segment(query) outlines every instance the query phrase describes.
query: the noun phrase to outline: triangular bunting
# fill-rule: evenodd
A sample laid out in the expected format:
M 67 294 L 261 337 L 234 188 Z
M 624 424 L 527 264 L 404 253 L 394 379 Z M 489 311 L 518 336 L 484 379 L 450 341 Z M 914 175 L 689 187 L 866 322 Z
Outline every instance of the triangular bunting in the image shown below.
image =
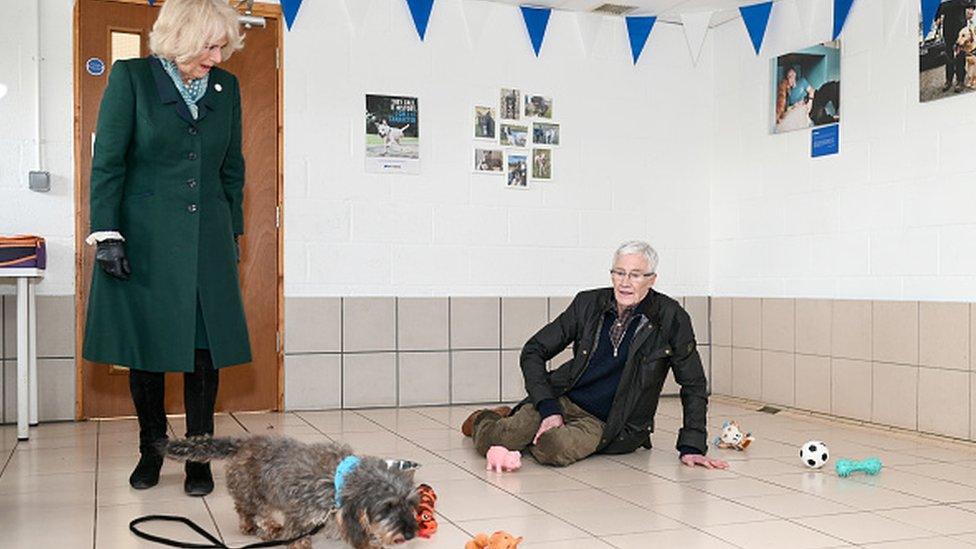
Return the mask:
M 581 12 L 576 12 L 576 19 L 584 52 L 587 56 L 591 53 L 605 21 L 605 17 L 600 14 Z
M 815 27 L 818 21 L 817 14 L 818 8 L 822 0 L 795 0 L 794 2 L 800 27 L 809 39 L 815 41 L 818 36 Z M 824 40 L 827 37 L 823 36 Z
M 541 8 L 525 6 L 520 6 L 524 21 L 536 56 L 538 57 L 542 46 L 551 13 L 551 8 Z
M 921 6 L 923 29 L 923 35 L 927 36 L 931 30 L 933 24 L 940 4 L 940 0 L 921 0 Z
M 286 23 L 288 30 L 291 30 L 302 2 L 302 0 L 280 0 L 281 7 Z
M 148 0 L 148 4 L 151 6 L 154 6 L 155 2 L 155 0 Z
M 434 1 L 435 0 L 406 0 L 417 31 L 422 42 L 424 40 Z
M 884 41 L 886 46 L 889 42 L 900 22 L 903 27 L 907 27 L 905 18 L 906 6 L 909 2 L 906 0 L 884 0 L 885 8 L 883 9 L 884 19 Z
M 832 40 L 836 40 L 840 36 L 851 9 L 854 0 L 833 0 L 833 23 Z
M 713 11 L 681 14 L 682 24 L 687 42 L 692 58 L 693 64 L 697 65 L 702 47 L 706 36 L 713 13 Z
M 753 45 L 757 56 L 761 48 L 772 7 L 773 1 L 763 3 L 745 6 L 741 6 L 739 9 Z
M 635 65 L 640 57 L 649 35 L 656 21 L 656 17 L 652 16 L 627 16 L 626 22 L 632 53 L 633 61 Z
M 367 14 L 372 4 L 373 0 L 346 0 L 342 3 L 345 5 L 350 25 L 354 33 L 359 33 L 363 26 Z
M 469 44 L 473 47 L 477 45 L 481 38 L 487 22 L 489 20 L 491 12 L 495 8 L 495 3 L 479 0 L 461 0 L 460 4 L 462 13 L 464 18 L 468 33 Z

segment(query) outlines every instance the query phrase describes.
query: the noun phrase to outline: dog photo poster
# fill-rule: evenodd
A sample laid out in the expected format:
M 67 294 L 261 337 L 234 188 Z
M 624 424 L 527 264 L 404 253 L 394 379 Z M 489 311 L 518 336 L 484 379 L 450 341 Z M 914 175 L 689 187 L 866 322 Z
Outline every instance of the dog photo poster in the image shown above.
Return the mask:
M 926 102 L 969 93 L 976 89 L 976 7 L 971 0 L 943 0 L 936 11 L 934 22 L 928 34 L 922 37 L 924 29 L 919 21 L 919 86 L 920 102 Z
M 773 58 L 771 65 L 772 100 L 771 133 L 778 133 L 838 123 L 840 119 L 840 41 L 831 41 Z
M 509 151 L 507 158 L 507 188 L 524 189 L 528 188 L 528 154 L 524 151 Z
M 503 151 L 499 149 L 485 149 L 475 148 L 474 173 L 499 174 L 503 174 Z
M 366 171 L 373 173 L 405 173 L 416 174 L 420 173 L 420 154 L 419 109 L 417 97 L 377 95 L 366 94 L 365 98 L 366 106 L 366 144 L 365 155 Z
M 532 179 L 536 180 L 549 181 L 553 180 L 552 167 L 552 154 L 553 150 L 548 148 L 534 148 L 532 151 Z

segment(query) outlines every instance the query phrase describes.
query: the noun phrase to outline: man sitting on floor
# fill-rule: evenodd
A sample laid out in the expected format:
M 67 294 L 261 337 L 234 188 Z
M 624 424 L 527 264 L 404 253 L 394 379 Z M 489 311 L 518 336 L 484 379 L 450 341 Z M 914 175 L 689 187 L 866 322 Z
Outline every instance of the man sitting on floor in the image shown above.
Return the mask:
M 597 452 L 612 454 L 630 453 L 640 447 L 650 448 L 654 414 L 669 368 L 679 384 L 684 418 L 676 444 L 684 465 L 725 469 L 727 462 L 706 458 L 707 444 L 706 421 L 707 399 L 706 381 L 688 314 L 676 301 L 651 289 L 656 279 L 657 254 L 647 242 L 626 242 L 616 251 L 610 272 L 613 287 L 580 292 L 559 317 L 544 327 L 524 345 L 520 359 L 528 397 L 513 413 L 506 407 L 475 411 L 462 425 L 463 434 L 474 437 L 475 448 L 482 456 L 495 444 L 521 451 L 527 447 L 539 463 L 566 466 Z M 574 358 L 550 373 L 545 364 L 572 343 Z

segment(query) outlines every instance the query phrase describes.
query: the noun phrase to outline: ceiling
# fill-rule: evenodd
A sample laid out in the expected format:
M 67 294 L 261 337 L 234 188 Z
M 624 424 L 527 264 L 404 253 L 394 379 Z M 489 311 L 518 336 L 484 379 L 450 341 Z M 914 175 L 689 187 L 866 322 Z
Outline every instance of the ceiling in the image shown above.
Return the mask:
M 661 21 L 680 22 L 680 14 L 707 11 L 719 12 L 712 17 L 711 26 L 713 27 L 732 19 L 738 18 L 737 7 L 755 3 L 757 0 L 488 0 L 494 2 L 512 5 L 530 5 L 570 11 L 588 12 L 605 3 L 632 6 L 638 8 L 627 15 L 657 15 Z

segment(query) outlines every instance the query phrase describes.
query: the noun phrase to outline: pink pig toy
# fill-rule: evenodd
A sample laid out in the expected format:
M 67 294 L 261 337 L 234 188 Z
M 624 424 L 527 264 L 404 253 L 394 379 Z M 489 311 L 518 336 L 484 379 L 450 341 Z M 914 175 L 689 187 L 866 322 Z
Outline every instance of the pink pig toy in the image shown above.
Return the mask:
M 498 472 L 515 471 L 521 467 L 521 453 L 518 451 L 510 451 L 503 446 L 497 445 L 489 448 L 486 455 L 487 461 L 486 470 Z

